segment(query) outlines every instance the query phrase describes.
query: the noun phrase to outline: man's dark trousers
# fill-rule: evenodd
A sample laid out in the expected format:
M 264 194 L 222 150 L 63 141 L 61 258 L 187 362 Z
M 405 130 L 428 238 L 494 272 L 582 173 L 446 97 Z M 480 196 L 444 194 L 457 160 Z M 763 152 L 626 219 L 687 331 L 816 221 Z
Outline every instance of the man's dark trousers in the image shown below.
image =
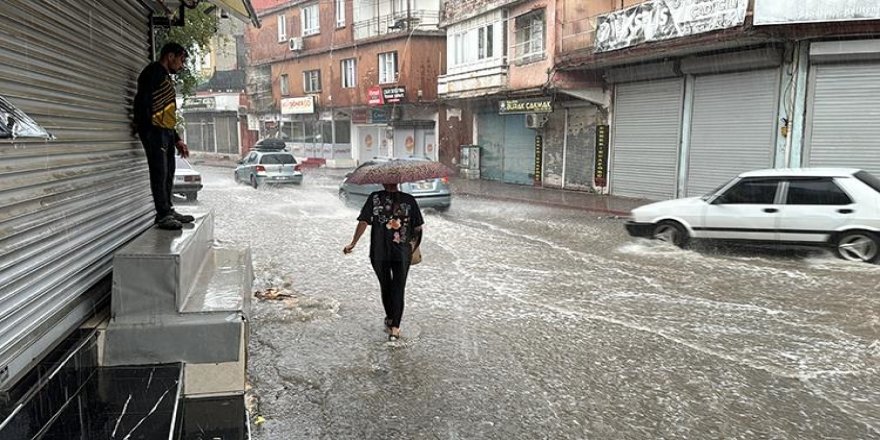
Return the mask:
M 145 151 L 149 169 L 150 185 L 156 211 L 156 221 L 160 220 L 172 212 L 172 193 L 175 170 L 175 137 L 173 131 L 155 127 L 140 132 L 139 135 Z

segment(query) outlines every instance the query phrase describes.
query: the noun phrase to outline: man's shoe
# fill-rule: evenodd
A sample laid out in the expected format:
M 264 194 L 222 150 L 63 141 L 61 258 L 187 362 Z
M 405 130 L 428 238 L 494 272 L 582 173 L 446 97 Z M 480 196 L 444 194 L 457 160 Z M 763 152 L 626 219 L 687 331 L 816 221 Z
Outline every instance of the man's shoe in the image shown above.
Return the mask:
M 177 220 L 171 215 L 167 215 L 161 219 L 157 223 L 157 228 L 165 230 L 181 230 L 183 227 L 182 223 Z
M 175 220 L 181 223 L 190 223 L 194 222 L 195 218 L 191 215 L 187 215 L 178 213 L 176 211 L 172 210 L 170 214 L 174 219 Z

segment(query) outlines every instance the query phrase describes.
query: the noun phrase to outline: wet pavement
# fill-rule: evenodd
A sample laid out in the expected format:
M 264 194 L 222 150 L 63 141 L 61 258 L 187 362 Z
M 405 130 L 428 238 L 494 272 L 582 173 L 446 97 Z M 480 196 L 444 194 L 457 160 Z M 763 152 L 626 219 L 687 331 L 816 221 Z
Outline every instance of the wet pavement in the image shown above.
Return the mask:
M 606 439 L 687 438 L 871 439 L 880 437 L 880 267 L 839 261 L 829 254 L 705 249 L 686 251 L 627 236 L 620 220 L 586 211 L 476 197 L 457 197 L 447 213 L 427 212 L 422 264 L 411 268 L 401 342 L 386 342 L 377 285 L 368 261 L 366 235 L 351 256 L 340 252 L 354 232 L 356 209 L 343 206 L 335 196 L 338 174 L 309 173 L 302 186 L 259 189 L 233 184 L 230 169 L 199 167 L 206 184 L 197 207 L 215 209 L 217 240 L 252 247 L 257 289 L 279 289 L 281 301 L 254 301 L 249 365 L 257 439 Z

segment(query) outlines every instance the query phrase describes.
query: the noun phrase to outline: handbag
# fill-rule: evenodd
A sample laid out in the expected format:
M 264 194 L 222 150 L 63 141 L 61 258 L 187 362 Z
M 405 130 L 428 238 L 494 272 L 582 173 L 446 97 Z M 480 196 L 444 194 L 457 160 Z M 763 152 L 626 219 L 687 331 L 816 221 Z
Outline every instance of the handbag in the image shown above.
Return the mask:
M 422 256 L 420 251 L 420 247 L 416 247 L 413 251 L 411 255 L 411 260 L 410 264 L 413 265 L 419 264 L 422 260 Z

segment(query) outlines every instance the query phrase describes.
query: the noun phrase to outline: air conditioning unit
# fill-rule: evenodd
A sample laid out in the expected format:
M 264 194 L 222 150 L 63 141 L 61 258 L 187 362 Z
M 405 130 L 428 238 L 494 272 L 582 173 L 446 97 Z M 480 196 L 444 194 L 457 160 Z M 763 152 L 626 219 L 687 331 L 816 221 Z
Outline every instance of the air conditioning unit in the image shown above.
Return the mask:
M 526 128 L 537 129 L 543 127 L 547 121 L 547 116 L 543 114 L 535 113 L 530 113 L 525 115 L 525 124 Z
M 303 50 L 303 39 L 300 37 L 294 37 L 289 39 L 289 50 L 292 51 L 298 51 L 296 52 Z

